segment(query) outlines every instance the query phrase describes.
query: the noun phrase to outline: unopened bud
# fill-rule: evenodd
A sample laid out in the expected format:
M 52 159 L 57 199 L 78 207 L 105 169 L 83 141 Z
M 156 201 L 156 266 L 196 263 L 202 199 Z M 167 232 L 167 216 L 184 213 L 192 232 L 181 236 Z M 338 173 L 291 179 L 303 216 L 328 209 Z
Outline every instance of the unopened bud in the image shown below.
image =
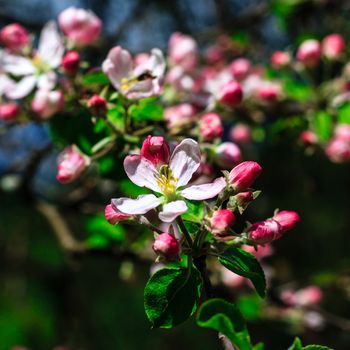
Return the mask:
M 168 163 L 170 154 L 170 149 L 168 144 L 162 136 L 151 136 L 149 135 L 144 141 L 141 148 L 141 153 L 140 151 L 141 156 L 147 159 L 152 162 L 155 166 L 166 164 Z
M 30 41 L 30 37 L 29 34 L 25 28 L 19 24 L 15 23 L 4 26 L 0 32 L 0 40 L 4 46 L 8 49 L 12 51 L 17 52 L 21 51 Z
M 300 217 L 298 213 L 294 211 L 290 211 L 284 210 L 285 211 L 281 211 L 274 215 L 272 219 L 276 221 L 280 224 L 281 228 L 281 232 L 283 233 L 293 228 L 294 228 L 298 221 L 300 221 Z
M 335 33 L 327 36 L 323 39 L 322 44 L 322 52 L 324 56 L 331 60 L 335 60 L 339 58 L 343 53 L 345 49 L 345 43 L 344 38 L 340 35 Z
M 32 110 L 42 118 L 46 119 L 50 117 L 62 109 L 64 105 L 64 96 L 61 90 L 51 90 L 41 89 L 36 92 L 33 100 L 32 101 Z
M 243 80 L 249 75 L 251 67 L 251 61 L 245 58 L 238 58 L 232 62 L 229 68 L 231 73 L 234 77 L 235 79 L 239 81 Z
M 231 128 L 230 133 L 230 139 L 234 142 L 236 142 L 240 144 L 246 144 L 250 142 L 251 140 L 251 130 L 249 126 L 245 124 L 238 124 Z
M 241 152 L 239 147 L 235 144 L 231 142 L 224 142 L 216 148 L 216 160 L 219 165 L 224 168 L 228 169 L 233 167 L 233 166 L 241 161 Z
M 267 220 L 255 223 L 248 229 L 248 236 L 250 240 L 257 244 L 264 244 L 269 243 L 273 241 L 282 237 L 281 228 L 280 224 L 276 221 L 272 219 L 267 219 Z
M 19 108 L 17 104 L 9 102 L 10 103 L 6 103 L 0 104 L 0 120 L 9 121 L 13 120 L 18 116 L 19 112 Z
M 62 68 L 63 70 L 66 74 L 71 76 L 76 74 L 79 68 L 80 64 L 80 56 L 78 52 L 76 51 L 70 51 L 65 54 L 65 55 L 62 60 Z
M 226 83 L 220 87 L 219 93 L 218 95 L 218 99 L 220 103 L 233 107 L 238 105 L 241 103 L 243 96 L 243 92 L 241 86 L 238 82 L 234 81 L 229 81 L 231 82 Z
M 180 251 L 180 247 L 178 242 L 174 235 L 169 233 L 163 233 L 159 235 L 158 235 L 153 244 L 153 249 L 155 253 L 163 257 L 168 260 L 175 260 L 178 256 Z
M 107 104 L 106 100 L 102 97 L 98 95 L 94 95 L 87 101 L 87 105 L 91 110 L 94 115 L 103 117 L 104 116 L 106 115 L 107 111 Z
M 321 54 L 321 46 L 320 42 L 316 40 L 311 39 L 303 42 L 298 49 L 297 54 L 297 59 L 306 66 L 308 67 L 312 67 L 316 65 L 319 61 Z
M 229 181 L 236 191 L 241 191 L 249 188 L 260 174 L 262 170 L 261 166 L 257 163 L 252 161 L 246 161 L 241 163 L 232 169 L 229 175 Z
M 121 221 L 127 220 L 131 218 L 131 216 L 127 214 L 125 214 L 121 212 L 111 204 L 110 204 L 105 207 L 105 212 L 104 212 L 106 220 L 111 224 L 114 225 L 120 222 Z
M 276 51 L 271 57 L 271 63 L 274 68 L 277 69 L 283 68 L 291 64 L 291 57 L 289 53 L 288 52 L 280 51 Z
M 226 234 L 235 221 L 235 215 L 229 210 L 225 209 L 221 209 L 213 212 L 213 214 L 210 220 L 210 224 L 211 232 L 215 235 L 217 235 L 222 236 Z
M 220 116 L 218 114 L 214 113 L 207 113 L 202 116 L 202 117 L 199 124 L 200 134 L 204 140 L 209 141 L 213 140 L 213 139 L 221 137 L 223 132 L 223 128 Z

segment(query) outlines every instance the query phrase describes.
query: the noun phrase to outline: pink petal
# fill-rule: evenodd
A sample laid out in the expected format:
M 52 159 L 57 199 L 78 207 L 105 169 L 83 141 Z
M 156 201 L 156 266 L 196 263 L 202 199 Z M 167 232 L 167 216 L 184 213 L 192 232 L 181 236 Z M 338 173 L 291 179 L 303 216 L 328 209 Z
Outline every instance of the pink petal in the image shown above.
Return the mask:
M 144 158 L 139 155 L 130 155 L 125 158 L 124 163 L 124 167 L 125 171 L 132 182 L 141 187 L 145 187 L 150 189 L 155 192 L 162 193 L 157 183 L 157 178 L 159 174 L 154 165 L 148 160 Z
M 58 31 L 56 23 L 53 21 L 49 21 L 44 27 L 41 33 L 39 41 L 38 50 L 39 55 L 41 59 L 51 67 L 56 69 L 60 65 L 64 52 L 64 47 L 62 38 Z
M 177 187 L 185 186 L 191 179 L 193 174 L 198 168 L 200 166 L 201 156 L 200 150 L 197 142 L 191 139 L 184 139 L 175 149 L 171 157 L 170 162 L 170 167 L 173 173 L 174 177 L 178 179 Z
M 129 52 L 123 49 L 119 45 L 110 50 L 106 60 L 103 62 L 102 67 L 103 71 L 107 74 L 111 82 L 116 89 L 119 89 L 122 78 L 127 78 L 131 75 L 132 67 L 132 58 Z
M 17 83 L 14 83 L 9 86 L 8 87 L 5 92 L 6 97 L 10 99 L 20 99 L 28 95 L 33 89 L 36 83 L 36 77 L 31 75 L 23 78 Z
M 180 215 L 186 212 L 188 208 L 187 207 L 186 203 L 184 201 L 178 200 L 179 201 L 174 201 L 163 205 L 163 209 L 159 214 L 159 218 L 164 222 L 165 222 L 169 223 L 173 221 Z
M 138 215 L 147 213 L 148 211 L 157 207 L 161 203 L 161 199 L 152 194 L 140 195 L 137 199 L 124 198 L 112 199 L 111 202 L 113 206 L 123 213 L 133 215 Z
M 206 184 L 199 185 L 195 185 L 187 188 L 182 191 L 181 194 L 184 198 L 192 200 L 203 200 L 212 198 L 219 194 L 225 187 L 226 186 L 226 182 L 224 178 L 220 177 L 221 178 L 217 178 L 214 182 Z

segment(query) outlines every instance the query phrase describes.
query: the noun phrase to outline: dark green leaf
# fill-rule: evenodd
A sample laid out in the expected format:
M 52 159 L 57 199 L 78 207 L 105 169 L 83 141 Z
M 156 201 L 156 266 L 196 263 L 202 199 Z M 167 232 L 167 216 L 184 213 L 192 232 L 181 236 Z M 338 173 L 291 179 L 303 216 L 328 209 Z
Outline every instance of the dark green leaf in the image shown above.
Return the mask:
M 261 297 L 264 297 L 266 292 L 266 283 L 264 273 L 262 269 L 260 264 L 255 257 L 255 256 L 247 252 L 242 249 L 231 247 L 219 256 L 219 262 L 224 266 L 233 272 L 239 275 L 246 277 L 251 280 L 256 289 L 256 290 Z
M 244 294 L 239 297 L 237 301 L 237 304 L 241 312 L 245 319 L 252 320 L 258 319 L 260 317 L 262 309 L 262 303 L 263 301 L 254 293 L 246 295 Z
M 187 320 L 196 310 L 199 302 L 202 285 L 202 279 L 200 274 L 196 268 L 192 267 L 191 270 L 180 268 L 165 268 L 156 272 L 149 280 L 145 288 L 144 296 L 145 306 L 145 310 L 148 318 L 154 327 L 158 328 L 171 328 Z
M 327 112 L 323 111 L 318 111 L 315 116 L 314 119 L 314 127 L 315 131 L 318 136 L 322 141 L 326 141 L 330 139 L 332 135 L 332 118 Z
M 201 305 L 197 317 L 197 324 L 201 327 L 213 329 L 227 336 L 234 345 L 238 346 L 240 350 L 251 350 L 252 348 L 248 331 L 244 320 L 238 308 L 234 305 L 229 303 L 222 299 L 210 299 Z
M 129 109 L 129 113 L 134 121 L 161 121 L 163 120 L 164 110 L 162 106 L 153 99 L 143 99 L 145 100 L 141 100 L 138 104 L 132 105 Z
M 301 342 L 300 338 L 296 337 L 293 343 L 288 349 L 289 350 L 334 350 L 326 346 L 316 345 L 310 345 L 303 347 Z
M 94 72 L 88 73 L 83 77 L 82 82 L 83 85 L 88 86 L 97 84 L 104 85 L 109 84 L 109 80 L 107 76 L 101 71 L 96 71 L 98 72 Z
M 189 202 L 188 200 L 187 205 L 188 209 L 186 213 L 182 215 L 183 220 L 184 220 L 201 224 L 203 220 L 204 214 L 204 207 L 203 203 L 199 202 Z
M 340 106 L 337 111 L 337 119 L 339 123 L 341 123 L 350 124 L 350 103 L 347 103 Z

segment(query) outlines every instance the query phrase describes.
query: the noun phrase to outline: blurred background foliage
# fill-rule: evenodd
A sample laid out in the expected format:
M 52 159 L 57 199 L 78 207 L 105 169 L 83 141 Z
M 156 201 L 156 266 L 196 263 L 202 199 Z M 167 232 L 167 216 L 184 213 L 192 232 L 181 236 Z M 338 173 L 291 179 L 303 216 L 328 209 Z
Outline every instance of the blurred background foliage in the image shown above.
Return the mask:
M 114 189 L 116 181 L 122 177 L 121 164 L 113 165 L 113 160 L 107 158 L 102 166 L 111 179 L 94 188 L 95 171 L 89 175 L 92 189 L 87 197 L 71 186 L 62 186 L 55 181 L 57 150 L 52 148 L 48 128 L 32 124 L 18 128 L 12 128 L 0 134 L 0 172 L 1 176 L 0 209 L 0 350 L 7 350 L 19 344 L 34 350 L 43 350 L 65 345 L 72 349 L 190 349 L 220 349 L 215 334 L 198 328 L 190 321 L 171 331 L 151 330 L 143 310 L 143 287 L 149 275 L 149 266 L 131 256 L 123 261 L 112 254 L 91 256 L 66 254 L 57 242 L 54 231 L 42 208 L 33 205 L 33 198 L 45 198 L 60 205 L 60 212 L 75 236 L 94 247 L 121 246 L 126 238 L 132 243 L 133 237 L 144 234 L 135 229 L 114 228 L 106 223 L 103 216 L 97 217 L 91 214 L 108 202 L 107 193 Z M 203 49 L 223 32 L 242 44 L 242 51 L 257 62 L 267 62 L 273 50 L 290 47 L 308 37 L 320 38 L 332 32 L 338 32 L 349 38 L 350 1 L 329 0 L 273 0 L 269 1 L 237 0 L 166 1 L 154 0 L 92 0 L 88 1 L 56 0 L 0 0 L 0 26 L 16 21 L 38 33 L 46 21 L 57 17 L 58 13 L 69 6 L 91 8 L 104 22 L 104 33 L 101 45 L 90 49 L 86 57 L 99 65 L 112 45 L 118 43 L 134 52 L 147 51 L 154 47 L 166 50 L 168 39 L 172 32 L 179 31 L 193 35 Z M 297 229 L 275 244 L 275 254 L 268 260 L 275 272 L 272 284 L 294 283 L 298 287 L 312 283 L 320 285 L 325 292 L 324 309 L 345 319 L 350 317 L 350 259 L 348 251 L 350 244 L 350 206 L 349 195 L 350 165 L 330 163 L 321 153 L 309 157 L 299 148 L 290 143 L 288 137 L 277 136 L 272 129 L 270 136 L 261 145 L 254 157 L 265 169 L 256 186 L 264 193 L 249 210 L 248 216 L 257 220 L 271 216 L 276 207 L 298 211 L 303 219 Z M 259 312 L 261 304 L 249 290 L 238 300 L 243 312 L 251 321 L 250 326 L 253 342 L 264 341 L 268 350 L 286 349 L 290 345 L 295 334 L 299 334 L 305 344 L 313 342 L 330 346 L 338 350 L 348 350 L 350 346 L 350 335 L 332 322 L 320 331 L 292 327 L 286 322 L 269 319 Z M 118 185 L 127 193 L 138 194 L 127 180 Z M 17 187 L 20 177 L 25 179 L 21 186 Z M 273 287 L 271 293 L 272 301 L 275 296 Z

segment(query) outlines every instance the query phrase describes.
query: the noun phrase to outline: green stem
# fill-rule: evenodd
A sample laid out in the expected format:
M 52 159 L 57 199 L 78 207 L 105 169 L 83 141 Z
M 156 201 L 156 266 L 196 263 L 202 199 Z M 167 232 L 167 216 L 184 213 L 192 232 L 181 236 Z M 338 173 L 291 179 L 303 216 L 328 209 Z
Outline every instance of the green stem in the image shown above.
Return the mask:
M 179 216 L 177 220 L 180 228 L 182 232 L 184 235 L 185 239 L 187 242 L 190 248 L 194 247 L 193 246 L 193 242 L 191 237 L 185 226 L 185 225 L 181 217 Z

